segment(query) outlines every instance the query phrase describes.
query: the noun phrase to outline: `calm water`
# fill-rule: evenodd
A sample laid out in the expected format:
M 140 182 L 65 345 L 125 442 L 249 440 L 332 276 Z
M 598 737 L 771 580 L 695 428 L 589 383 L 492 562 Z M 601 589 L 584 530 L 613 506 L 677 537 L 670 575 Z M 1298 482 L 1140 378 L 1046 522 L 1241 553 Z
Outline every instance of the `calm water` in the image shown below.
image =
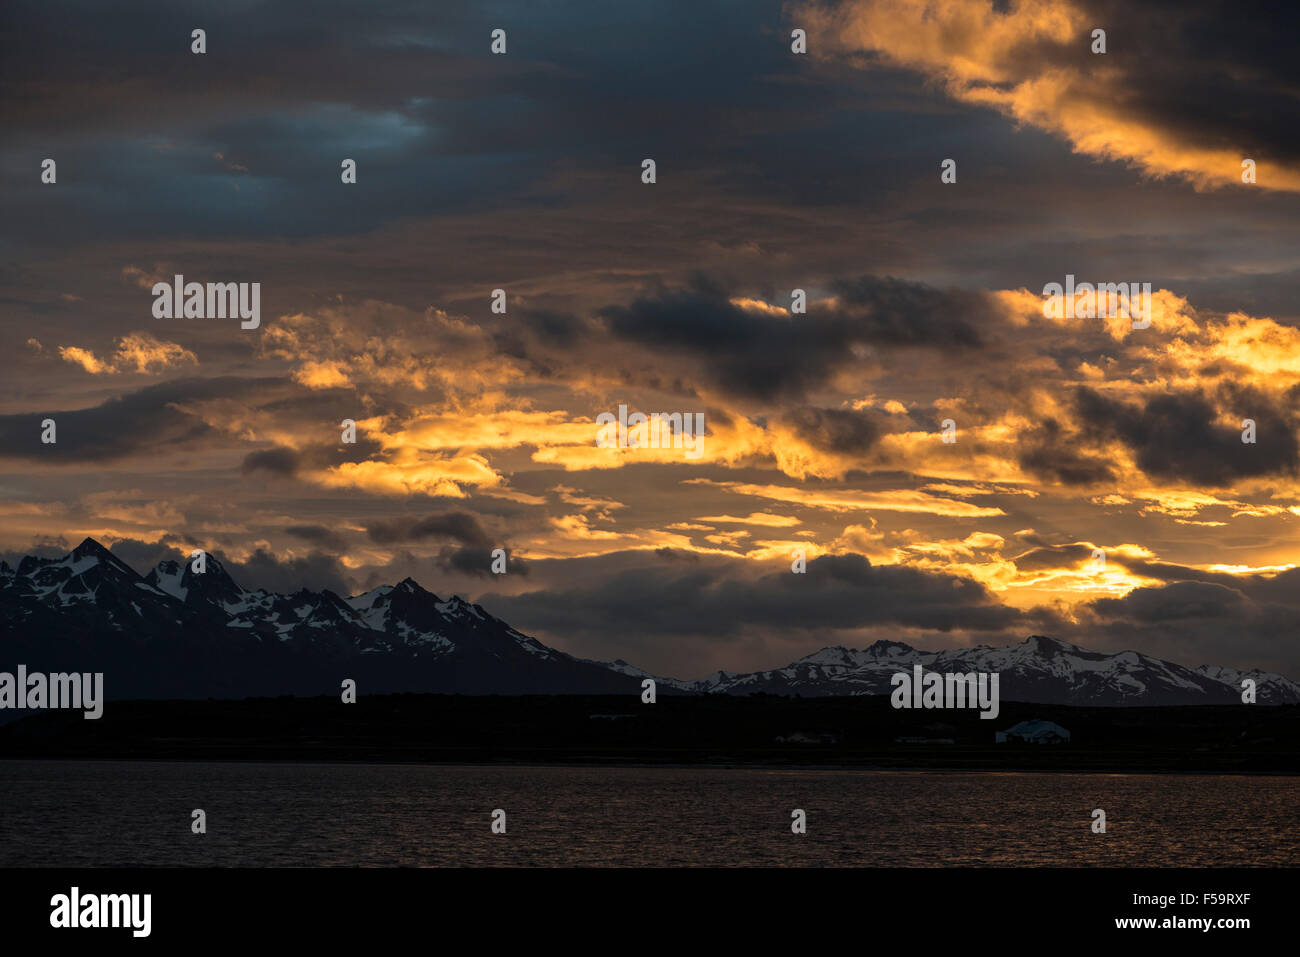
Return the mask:
M 0 866 L 142 866 L 753 865 L 999 865 L 1294 866 L 1300 863 L 1300 777 L 1260 777 L 772 770 L 678 768 L 460 767 L 394 765 L 0 761 Z M 490 834 L 490 813 L 495 807 L 507 810 L 507 835 Z M 1106 809 L 1108 833 L 1094 836 L 1088 827 L 1094 807 Z M 208 834 L 190 834 L 190 811 L 207 811 Z M 792 808 L 807 811 L 808 834 L 789 832 Z

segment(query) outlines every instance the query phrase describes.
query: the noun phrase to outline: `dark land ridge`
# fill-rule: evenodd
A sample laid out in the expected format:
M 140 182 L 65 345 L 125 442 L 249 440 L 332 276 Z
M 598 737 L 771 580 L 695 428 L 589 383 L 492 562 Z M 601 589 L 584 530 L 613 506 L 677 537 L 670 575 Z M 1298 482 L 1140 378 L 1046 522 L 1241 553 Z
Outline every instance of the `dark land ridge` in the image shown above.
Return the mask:
M 1139 708 L 1081 707 L 1003 702 L 997 719 L 980 719 L 978 711 L 893 709 L 887 696 L 797 698 L 768 695 L 664 696 L 651 705 L 634 695 L 469 696 L 426 694 L 364 695 L 351 705 L 334 696 L 261 698 L 238 700 L 110 701 L 101 720 L 85 720 L 81 711 L 41 711 L 0 726 L 0 758 L 57 758 L 415 762 L 451 763 L 715 765 L 1112 772 L 1300 773 L 1300 706 L 1217 705 Z M 1061 744 L 995 744 L 995 734 L 1029 718 L 1055 722 L 1070 731 L 1071 741 Z

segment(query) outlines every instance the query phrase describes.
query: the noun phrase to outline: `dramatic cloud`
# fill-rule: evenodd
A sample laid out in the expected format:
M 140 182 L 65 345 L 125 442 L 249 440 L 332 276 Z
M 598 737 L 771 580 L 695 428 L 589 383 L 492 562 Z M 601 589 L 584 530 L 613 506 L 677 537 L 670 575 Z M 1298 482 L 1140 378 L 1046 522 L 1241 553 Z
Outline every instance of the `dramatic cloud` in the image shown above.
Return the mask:
M 233 579 L 247 590 L 262 589 L 273 592 L 289 594 L 304 588 L 311 590 L 329 590 L 343 597 L 353 593 L 353 582 L 336 556 L 314 551 L 302 556 L 282 560 L 264 549 L 259 548 L 242 560 L 233 560 L 221 552 L 215 553 Z
M 174 343 L 161 341 L 146 333 L 124 336 L 118 340 L 113 354 L 101 359 L 89 350 L 72 346 L 59 346 L 59 354 L 63 359 L 78 365 L 91 374 L 114 374 L 126 372 L 144 373 L 159 373 L 171 367 L 198 362 L 194 353 Z
M 834 284 L 838 297 L 813 303 L 806 314 L 795 314 L 749 301 L 735 302 L 722 288 L 699 276 L 690 287 L 639 298 L 627 306 L 611 306 L 599 311 L 613 336 L 650 348 L 690 355 L 703 362 L 708 382 L 740 397 L 768 402 L 801 398 L 822 385 L 834 373 L 864 357 L 871 346 L 927 346 L 939 349 L 977 346 L 980 340 L 971 320 L 994 314 L 981 294 L 963 296 L 889 278 L 866 277 Z
M 968 580 L 902 567 L 875 567 L 861 555 L 838 555 L 810 560 L 805 575 L 793 575 L 787 570 L 754 577 L 727 565 L 663 561 L 655 566 L 641 565 L 613 576 L 607 585 L 579 584 L 487 599 L 505 610 L 507 616 L 538 631 L 564 637 L 565 644 L 579 650 L 596 646 L 619 652 L 637 650 L 640 658 L 679 676 L 700 677 L 707 671 L 698 665 L 735 659 L 736 650 L 743 648 L 770 668 L 838 641 L 862 646 L 879 637 L 922 631 L 934 633 L 999 634 L 1032 627 L 1039 621 L 998 603 L 982 586 Z M 602 635 L 598 622 L 627 621 L 627 631 L 617 636 Z
M 1152 397 L 1140 408 L 1108 399 L 1089 388 L 1080 388 L 1077 397 L 1078 415 L 1088 438 L 1118 438 L 1136 453 L 1136 465 L 1153 478 L 1183 480 L 1206 486 L 1228 486 L 1234 478 L 1274 473 L 1295 474 L 1300 458 L 1294 413 L 1272 406 L 1267 398 L 1247 390 L 1233 389 L 1223 397 L 1226 408 L 1222 413 L 1202 394 L 1177 394 Z M 1254 442 L 1243 442 L 1243 417 L 1255 422 Z
M 432 538 L 450 539 L 462 544 L 482 546 L 492 541 L 475 516 L 466 512 L 445 512 L 414 520 L 405 519 L 377 522 L 367 528 L 367 534 L 376 542 L 385 544 L 416 541 Z
M 1300 111 L 1300 96 L 1281 38 L 1296 26 L 1295 13 L 1229 16 L 1219 4 L 1128 3 L 1061 0 L 950 0 L 937 4 L 922 0 L 853 0 L 825 4 L 814 1 L 795 5 L 793 18 L 815 34 L 811 47 L 851 54 L 869 53 L 878 60 L 925 72 L 961 102 L 995 108 L 1018 121 L 1061 135 L 1080 153 L 1131 163 L 1150 174 L 1183 176 L 1201 187 L 1242 185 L 1242 158 L 1254 158 L 1258 166 L 1258 183 L 1270 189 L 1300 191 L 1300 143 L 1293 128 L 1279 127 L 1272 118 Z M 1094 52 L 1094 29 L 1106 31 L 1106 52 Z
M 64 410 L 47 409 L 43 414 L 0 415 L 0 457 L 18 457 L 43 463 L 59 464 L 116 460 L 147 451 L 157 454 L 213 442 L 221 430 L 203 414 L 210 403 L 238 399 L 243 401 L 272 395 L 277 389 L 274 380 L 244 380 L 229 378 L 175 380 L 109 399 L 91 408 Z M 42 420 L 54 420 L 54 442 L 44 443 Z

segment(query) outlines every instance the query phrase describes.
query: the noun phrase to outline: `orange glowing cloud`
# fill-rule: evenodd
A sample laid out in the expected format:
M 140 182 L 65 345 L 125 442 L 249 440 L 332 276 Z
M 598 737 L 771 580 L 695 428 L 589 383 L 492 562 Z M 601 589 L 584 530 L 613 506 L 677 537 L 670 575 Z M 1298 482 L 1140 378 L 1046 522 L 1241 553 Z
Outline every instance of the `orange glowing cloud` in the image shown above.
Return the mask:
M 133 333 L 116 339 L 116 348 L 111 355 L 99 358 L 92 351 L 78 347 L 62 346 L 58 349 L 60 357 L 67 361 L 80 366 L 91 375 L 128 373 L 145 374 L 157 374 L 179 365 L 199 363 L 194 353 L 175 343 L 159 340 L 147 333 Z
M 454 456 L 427 455 L 414 448 L 396 450 L 388 459 L 345 463 L 329 468 L 308 472 L 303 477 L 320 485 L 333 488 L 353 488 L 381 495 L 421 495 L 460 498 L 466 497 L 465 487 L 493 487 L 504 481 L 483 456 L 474 453 Z
M 753 484 L 696 479 L 685 483 L 710 485 L 734 494 L 751 496 L 839 512 L 872 510 L 919 513 L 952 517 L 980 517 L 999 516 L 1005 514 L 1001 509 L 978 506 L 965 502 L 934 496 L 920 490 L 904 489 L 877 491 L 863 491 L 847 489 L 811 488 Z
M 795 6 L 795 19 L 819 39 L 811 49 L 829 48 L 832 54 L 874 53 L 889 63 L 915 70 L 939 82 L 955 100 L 996 109 L 1022 123 L 1047 130 L 1066 139 L 1076 153 L 1128 163 L 1153 176 L 1182 176 L 1199 189 L 1242 184 L 1244 152 L 1197 143 L 1149 121 L 1131 116 L 1126 108 L 1128 77 L 1101 54 L 1085 68 L 1062 51 L 1089 50 L 1094 24 L 1081 8 L 1064 0 L 1014 0 L 1001 12 L 988 0 L 856 0 L 831 7 L 808 1 Z M 1289 191 L 1300 191 L 1300 168 L 1255 157 L 1258 187 Z

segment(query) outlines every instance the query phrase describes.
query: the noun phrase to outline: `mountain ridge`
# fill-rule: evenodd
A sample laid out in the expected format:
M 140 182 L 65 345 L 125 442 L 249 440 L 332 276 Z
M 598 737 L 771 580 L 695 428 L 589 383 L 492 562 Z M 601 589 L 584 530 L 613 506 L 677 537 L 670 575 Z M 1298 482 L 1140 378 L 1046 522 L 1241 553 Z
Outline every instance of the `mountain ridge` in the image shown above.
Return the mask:
M 921 665 L 925 671 L 948 673 L 990 672 L 1000 674 L 1001 699 L 1066 705 L 1153 706 L 1205 703 L 1228 704 L 1241 702 L 1241 678 L 1255 679 L 1259 704 L 1300 704 L 1300 685 L 1288 678 L 1257 669 L 1246 671 L 1209 664 L 1191 668 L 1131 650 L 1114 653 L 1097 652 L 1048 636 L 1032 635 L 1019 644 L 925 651 L 897 641 L 878 641 L 862 650 L 830 645 L 780 668 L 748 673 L 719 672 L 695 681 L 678 681 L 675 686 L 692 693 L 754 693 L 818 695 L 891 694 L 893 674 Z
M 63 558 L 24 557 L 16 567 L 0 562 L 0 654 L 35 671 L 105 671 L 110 697 L 208 697 L 337 693 L 342 679 L 352 678 L 367 692 L 640 694 L 642 680 L 652 677 L 665 694 L 889 695 L 892 675 L 920 665 L 929 672 L 998 672 L 1002 699 L 1061 704 L 1132 706 L 1239 703 L 1243 678 L 1257 681 L 1259 704 L 1300 704 L 1300 685 L 1280 675 L 1211 665 L 1190 668 L 1134 651 L 1106 654 L 1037 634 L 1018 644 L 929 651 L 882 638 L 862 650 L 829 645 L 780 668 L 747 673 L 719 671 L 693 681 L 661 677 L 620 659 L 611 663 L 579 658 L 548 646 L 455 594 L 444 600 L 409 577 L 350 597 L 303 588 L 289 595 L 240 587 L 215 555 L 205 555 L 205 572 L 195 573 L 190 562 L 165 559 L 143 576 L 89 536 Z

